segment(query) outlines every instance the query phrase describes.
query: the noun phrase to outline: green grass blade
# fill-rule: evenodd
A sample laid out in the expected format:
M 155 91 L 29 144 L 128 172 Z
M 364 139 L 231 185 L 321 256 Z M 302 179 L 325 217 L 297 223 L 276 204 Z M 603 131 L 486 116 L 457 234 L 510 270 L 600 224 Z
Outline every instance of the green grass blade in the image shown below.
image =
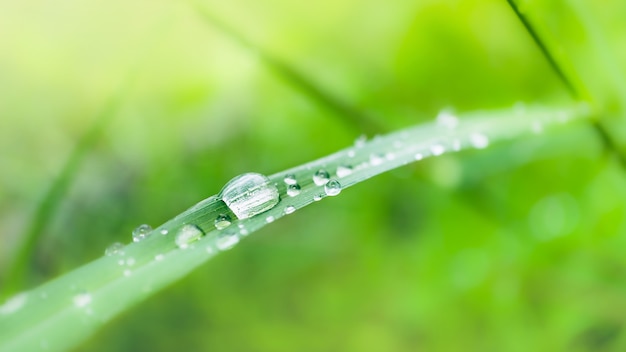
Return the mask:
M 21 237 L 22 241 L 16 251 L 13 261 L 8 270 L 4 286 L 1 293 L 5 297 L 15 292 L 24 286 L 30 260 L 37 244 L 46 226 L 55 215 L 67 192 L 74 180 L 86 155 L 97 141 L 108 123 L 118 110 L 124 90 L 124 88 L 106 103 L 102 110 L 96 117 L 91 127 L 80 139 L 58 175 L 42 198 L 36 209 L 28 226 Z
M 356 107 L 336 96 L 316 83 L 289 63 L 274 55 L 239 32 L 201 5 L 197 4 L 193 4 L 198 14 L 207 25 L 214 27 L 239 44 L 249 49 L 257 55 L 265 65 L 273 71 L 286 82 L 313 100 L 333 113 L 333 116 L 340 120 L 348 126 L 369 134 L 381 133 L 385 130 L 374 118 L 356 108 Z
M 320 169 L 328 170 L 331 178 L 339 182 L 342 190 L 382 173 L 425 158 L 472 148 L 482 149 L 494 142 L 523 136 L 572 121 L 589 118 L 589 110 L 585 103 L 563 108 L 551 108 L 539 107 L 467 113 L 457 120 L 453 117 L 409 128 L 367 141 L 359 141 L 355 145 L 320 159 L 269 176 L 271 183 L 276 185 L 281 199 L 279 203 L 264 213 L 244 219 L 237 219 L 223 201 L 216 196 L 209 197 L 154 230 L 146 239 L 123 247 L 123 253 L 105 256 L 30 291 L 16 295 L 0 307 L 0 351 L 65 350 L 77 345 L 116 315 L 182 277 L 224 249 L 223 242 L 225 232 L 230 234 L 229 238 L 238 241 L 270 223 L 329 195 L 324 186 L 314 183 L 312 176 Z M 185 248 L 177 246 L 175 239 L 181 228 L 191 223 L 204 231 L 205 236 Z M 288 195 L 284 177 L 291 174 L 295 176 L 301 188 L 298 194 Z M 221 230 L 215 228 L 214 221 L 221 214 L 228 214 L 234 220 L 230 226 Z M 72 334 L 66 333 L 71 326 Z

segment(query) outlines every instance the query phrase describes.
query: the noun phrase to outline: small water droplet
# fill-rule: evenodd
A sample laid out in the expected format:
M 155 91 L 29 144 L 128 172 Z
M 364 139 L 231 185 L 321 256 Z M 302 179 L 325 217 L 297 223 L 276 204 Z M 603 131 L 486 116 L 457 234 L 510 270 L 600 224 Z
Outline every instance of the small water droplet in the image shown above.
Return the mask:
M 364 146 L 367 141 L 367 136 L 365 135 L 360 135 L 355 141 L 354 143 L 355 147 L 359 148 Z
M 445 148 L 443 145 L 439 144 L 435 144 L 430 147 L 430 148 L 433 155 L 437 156 L 441 155 L 445 152 Z
M 385 154 L 385 158 L 390 161 L 395 159 L 395 157 L 396 157 L 394 153 L 390 152 L 389 152 Z
M 402 141 L 394 141 L 393 143 L 393 147 L 397 149 L 401 149 L 404 145 Z
M 74 305 L 79 308 L 84 307 L 90 304 L 92 300 L 92 298 L 90 294 L 85 292 L 83 292 L 74 296 L 73 299 Z
M 323 196 L 322 198 L 322 195 L 315 195 L 313 198 L 313 200 L 317 202 L 318 201 L 322 200 Z
M 162 261 L 164 259 L 164 255 L 162 254 L 157 254 L 154 259 L 157 261 Z
M 355 157 L 356 154 L 354 150 L 350 150 L 347 152 L 347 156 L 351 158 Z
M 295 207 L 290 205 L 291 206 L 287 206 L 284 210 L 284 213 L 288 215 L 289 214 L 295 213 L 296 209 Z
M 318 186 L 320 186 L 324 185 L 329 181 L 330 177 L 329 173 L 325 170 L 321 169 L 317 171 L 314 173 L 313 178 L 314 183 Z
M 286 176 L 285 174 L 284 180 L 285 184 L 290 185 L 292 185 L 297 184 L 297 180 L 295 175 L 293 174 L 287 174 Z
M 166 229 L 163 229 L 160 231 L 161 235 L 166 235 L 170 232 Z
M 204 234 L 204 233 L 200 228 L 192 224 L 188 224 L 179 229 L 177 233 L 175 238 L 175 242 L 179 248 L 184 249 L 188 248 L 191 243 L 200 239 Z
M 246 236 L 250 233 L 249 232 L 247 229 L 243 228 L 241 230 L 240 228 L 240 233 L 242 236 Z
M 215 251 L 212 246 L 207 246 L 205 249 L 208 254 L 213 254 Z
M 136 258 L 130 257 L 126 259 L 126 265 L 128 266 L 132 266 L 134 265 L 136 261 L 135 259 Z
M 235 233 L 228 231 L 227 232 L 219 233 L 216 240 L 216 247 L 220 250 L 224 251 L 230 249 L 236 245 L 239 242 L 239 238 Z
M 123 255 L 124 253 L 124 246 L 123 244 L 119 242 L 115 242 L 109 246 L 105 249 L 105 255 L 108 256 L 119 255 Z
M 132 235 L 133 241 L 135 242 L 139 242 L 144 239 L 148 237 L 152 230 L 151 226 L 150 226 L 146 224 L 142 224 L 133 230 Z
M 330 196 L 334 196 L 338 195 L 341 191 L 342 187 L 340 183 L 336 180 L 332 178 L 325 186 L 325 191 L 326 195 Z
M 455 151 L 460 151 L 461 149 L 461 141 L 457 139 L 454 139 L 452 143 L 452 149 Z
M 280 200 L 278 189 L 266 176 L 256 173 L 247 173 L 234 178 L 226 184 L 220 193 L 222 199 L 238 219 L 245 219 L 266 211 L 274 207 Z
M 290 197 L 294 197 L 300 194 L 301 189 L 300 185 L 296 184 L 292 184 L 288 185 L 287 189 L 287 193 Z
M 231 217 L 229 215 L 225 214 L 219 214 L 216 218 L 214 222 L 214 224 L 217 230 L 222 230 L 226 228 L 231 225 L 232 221 Z
M 338 178 L 342 178 L 352 174 L 353 170 L 351 166 L 349 165 L 340 165 L 337 167 L 336 174 Z
M 127 269 L 123 271 L 123 275 L 127 277 L 128 277 L 132 275 L 132 271 L 128 269 Z
M 271 216 L 267 216 L 266 218 L 266 222 L 268 223 L 271 223 L 275 221 L 275 217 L 270 215 Z
M 0 315 L 5 315 L 13 313 L 17 311 L 22 308 L 25 304 L 27 300 L 27 294 L 24 292 L 15 295 L 7 300 L 0 308 Z
M 441 126 L 445 128 L 452 129 L 456 128 L 458 126 L 459 120 L 457 116 L 452 113 L 452 112 L 447 110 L 443 110 L 437 115 L 436 119 L 436 123 Z
M 370 161 L 371 165 L 376 166 L 381 164 L 384 162 L 384 158 L 382 155 L 376 154 L 371 154 L 370 157 Z
M 124 266 L 125 264 L 125 260 L 123 259 L 119 259 L 117 263 L 119 264 L 117 265 Z
M 423 159 L 423 155 L 420 153 L 416 153 L 414 157 L 416 161 L 417 160 L 418 161 Z
M 474 147 L 478 149 L 482 149 L 486 148 L 489 144 L 489 140 L 487 136 L 483 134 L 479 133 L 475 133 L 470 136 L 470 142 Z

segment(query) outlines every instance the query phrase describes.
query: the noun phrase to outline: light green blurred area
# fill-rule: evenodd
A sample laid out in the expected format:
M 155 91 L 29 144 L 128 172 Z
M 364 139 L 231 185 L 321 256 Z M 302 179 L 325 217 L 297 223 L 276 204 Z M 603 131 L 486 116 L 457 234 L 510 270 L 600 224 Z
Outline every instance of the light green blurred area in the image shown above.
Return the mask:
M 505 1 L 263 1 L 202 2 L 198 4 L 258 46 L 263 52 L 245 46 L 200 15 L 194 6 L 177 1 L 0 1 L 0 7 L 0 215 L 0 278 L 5 278 L 9 264 L 36 207 L 79 140 L 116 95 L 122 95 L 121 104 L 86 157 L 55 217 L 45 228 L 32 259 L 27 287 L 32 287 L 102 255 L 105 247 L 114 241 L 129 242 L 131 229 L 142 223 L 158 225 L 205 197 L 215 194 L 232 176 L 249 171 L 271 174 L 350 145 L 363 131 L 266 63 L 264 54 L 278 59 L 331 95 L 369 116 L 386 131 L 429 121 L 443 107 L 462 111 L 506 107 L 522 102 L 550 105 L 573 101 Z M 476 151 L 441 157 L 383 175 L 278 221 L 110 323 L 78 350 L 91 351 L 172 351 L 435 351 L 624 350 L 626 346 L 626 204 L 625 170 L 611 158 L 591 126 L 577 125 Z M 616 70 L 601 71 L 585 34 L 577 25 L 558 27 L 567 21 L 556 2 L 528 1 L 524 9 L 546 21 L 545 29 L 560 28 L 553 39 L 585 84 L 611 101 L 614 97 L 602 77 Z M 626 65 L 626 4 L 615 1 L 571 3 L 592 19 L 622 73 Z

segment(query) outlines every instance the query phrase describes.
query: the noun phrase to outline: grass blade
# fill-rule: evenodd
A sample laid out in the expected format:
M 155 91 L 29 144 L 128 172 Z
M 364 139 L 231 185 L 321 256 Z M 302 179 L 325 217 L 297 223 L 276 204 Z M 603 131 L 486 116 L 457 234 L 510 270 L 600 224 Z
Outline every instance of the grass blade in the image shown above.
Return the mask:
M 125 246 L 115 254 L 105 256 L 30 291 L 16 295 L 0 307 L 0 351 L 26 351 L 44 348 L 50 350 L 65 350 L 78 344 L 119 313 L 182 277 L 221 251 L 270 223 L 295 211 L 379 174 L 421 159 L 470 148 L 481 149 L 496 141 L 524 136 L 534 131 L 589 117 L 589 110 L 585 103 L 558 109 L 541 107 L 467 113 L 461 120 L 449 115 L 437 122 L 427 123 L 366 141 L 361 139 L 355 145 L 323 158 L 269 176 L 269 181 L 277 187 L 281 200 L 275 206 L 261 214 L 240 220 L 218 196 L 209 197 L 154 230 L 142 241 Z M 176 242 L 177 234 L 190 223 L 206 233 L 201 239 L 182 249 Z M 226 229 L 218 230 L 214 223 L 221 214 L 229 215 L 234 220 Z M 293 176 L 301 187 L 298 193 L 289 194 L 285 178 L 288 174 Z M 325 186 L 315 182 L 313 176 L 321 169 L 327 170 L 330 180 Z M 231 241 L 228 246 L 224 246 L 224 233 Z M 73 334 L 65 333 L 69 325 L 73 328 Z M 341 184 L 337 188 L 330 187 L 336 181 Z

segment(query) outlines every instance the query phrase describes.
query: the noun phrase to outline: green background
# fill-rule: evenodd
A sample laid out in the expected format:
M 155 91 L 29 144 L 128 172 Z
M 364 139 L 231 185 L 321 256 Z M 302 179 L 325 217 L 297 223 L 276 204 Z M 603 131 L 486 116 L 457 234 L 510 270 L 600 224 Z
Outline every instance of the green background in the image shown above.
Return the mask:
M 175 1 L 0 1 L 0 284 L 4 284 L 14 254 L 38 204 L 81 138 L 98 121 L 105 121 L 102 130 L 86 144 L 84 158 L 51 220 L 46 222 L 31 261 L 25 287 L 32 287 L 96 258 L 114 241 L 129 242 L 132 229 L 142 223 L 159 225 L 196 202 L 215 193 L 234 175 L 252 171 L 270 174 L 314 159 L 349 145 L 365 131 L 369 136 L 431 120 L 440 109 L 470 110 L 510 107 L 520 103 L 569 104 L 573 99 L 505 1 L 400 1 L 362 0 L 301 2 L 280 0 L 187 3 Z M 625 172 L 589 124 L 567 127 L 478 151 L 442 156 L 384 174 L 268 226 L 182 280 L 109 323 L 79 351 L 149 351 L 196 350 L 235 351 L 437 351 L 626 350 L 626 204 Z M 594 3 L 590 0 L 567 4 L 551 1 L 523 1 L 523 9 L 547 37 L 568 71 L 588 90 L 619 137 L 620 93 L 626 61 L 626 5 L 617 0 Z M 571 7 L 584 12 L 584 19 L 562 9 Z M 315 96 L 307 84 L 322 92 Z

